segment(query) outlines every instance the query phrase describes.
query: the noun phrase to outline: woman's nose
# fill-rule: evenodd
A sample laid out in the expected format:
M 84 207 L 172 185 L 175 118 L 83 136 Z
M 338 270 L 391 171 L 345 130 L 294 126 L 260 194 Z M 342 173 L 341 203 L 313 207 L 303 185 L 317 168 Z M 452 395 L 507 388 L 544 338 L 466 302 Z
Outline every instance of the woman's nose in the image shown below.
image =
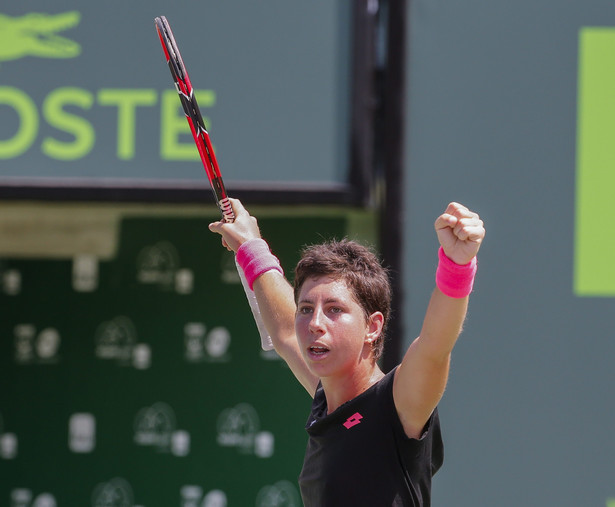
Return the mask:
M 314 309 L 311 318 L 309 322 L 309 328 L 311 332 L 317 332 L 321 330 L 323 326 L 323 317 L 322 313 L 320 309 Z

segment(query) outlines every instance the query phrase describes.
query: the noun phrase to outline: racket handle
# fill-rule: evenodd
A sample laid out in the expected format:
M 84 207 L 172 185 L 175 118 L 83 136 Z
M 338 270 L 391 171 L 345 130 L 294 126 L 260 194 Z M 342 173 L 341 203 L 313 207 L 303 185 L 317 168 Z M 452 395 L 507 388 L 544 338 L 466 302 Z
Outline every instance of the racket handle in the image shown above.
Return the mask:
M 250 289 L 242 268 L 240 267 L 235 257 L 236 267 L 251 310 L 261 338 L 261 346 L 263 350 L 268 351 L 274 349 L 274 348 L 271 338 L 268 333 L 265 326 L 254 291 Z
M 228 223 L 232 223 L 235 219 L 235 215 L 233 211 L 231 203 L 228 197 L 224 197 L 226 198 L 219 200 L 219 207 L 221 212 L 223 216 L 223 221 Z

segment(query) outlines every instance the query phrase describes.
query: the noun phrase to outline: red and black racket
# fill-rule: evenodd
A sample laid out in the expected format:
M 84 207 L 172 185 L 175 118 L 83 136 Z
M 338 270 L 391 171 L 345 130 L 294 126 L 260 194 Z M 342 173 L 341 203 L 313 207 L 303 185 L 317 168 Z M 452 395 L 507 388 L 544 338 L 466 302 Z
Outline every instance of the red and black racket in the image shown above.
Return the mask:
M 212 188 L 216 202 L 222 214 L 224 221 L 233 222 L 235 217 L 225 189 L 214 151 L 211 144 L 210 137 L 203 120 L 190 79 L 169 24 L 165 16 L 155 17 L 155 24 L 165 55 L 176 88 L 200 156 Z
M 235 216 L 226 192 L 212 145 L 196 100 L 195 94 L 182 58 L 168 22 L 164 16 L 155 17 L 155 24 L 164 52 L 166 59 L 195 142 L 213 191 L 215 199 L 225 222 L 234 222 Z M 238 273 L 256 323 L 261 339 L 261 345 L 264 350 L 270 350 L 275 348 L 264 324 L 254 292 L 249 287 L 242 269 L 237 265 Z

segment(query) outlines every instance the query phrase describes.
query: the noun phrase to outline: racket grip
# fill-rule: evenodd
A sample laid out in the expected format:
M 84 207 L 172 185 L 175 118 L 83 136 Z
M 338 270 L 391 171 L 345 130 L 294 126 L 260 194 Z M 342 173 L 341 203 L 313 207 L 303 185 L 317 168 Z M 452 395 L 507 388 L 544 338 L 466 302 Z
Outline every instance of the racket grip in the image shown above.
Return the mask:
M 235 215 L 233 211 L 231 203 L 228 197 L 224 197 L 226 198 L 219 200 L 219 208 L 222 213 L 223 217 L 223 221 L 230 223 L 234 222 L 235 218 Z M 241 269 L 240 272 L 241 275 Z
M 245 277 L 243 270 L 239 265 L 236 258 L 235 259 L 236 267 L 245 293 L 256 324 L 260 335 L 261 343 L 261 348 L 266 351 L 274 349 L 272 341 L 265 327 L 255 294 L 253 290 L 251 290 Z

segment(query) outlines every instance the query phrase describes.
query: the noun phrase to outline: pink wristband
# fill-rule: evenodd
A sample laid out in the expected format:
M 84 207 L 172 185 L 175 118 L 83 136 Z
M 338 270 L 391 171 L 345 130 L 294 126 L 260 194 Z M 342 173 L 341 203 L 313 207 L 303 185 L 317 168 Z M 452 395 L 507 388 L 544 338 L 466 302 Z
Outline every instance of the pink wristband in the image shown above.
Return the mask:
M 446 256 L 442 247 L 438 250 L 439 262 L 436 274 L 436 286 L 446 295 L 453 298 L 463 298 L 469 295 L 472 291 L 475 276 L 477 269 L 477 261 L 475 256 L 468 264 L 462 265 L 458 265 Z
M 272 270 L 276 270 L 283 275 L 283 271 L 277 258 L 271 252 L 268 245 L 263 239 L 257 238 L 246 241 L 240 246 L 236 254 L 237 261 L 244 273 L 250 289 L 253 290 L 254 281 L 260 276 L 266 272 Z

